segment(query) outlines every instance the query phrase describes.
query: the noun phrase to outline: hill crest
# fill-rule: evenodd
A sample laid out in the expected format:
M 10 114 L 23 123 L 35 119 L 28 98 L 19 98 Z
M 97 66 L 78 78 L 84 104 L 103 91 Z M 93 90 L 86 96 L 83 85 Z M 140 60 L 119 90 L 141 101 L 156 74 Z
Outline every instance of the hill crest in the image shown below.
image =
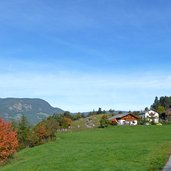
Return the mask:
M 38 98 L 0 98 L 0 117 L 1 117 L 6 120 L 11 121 L 9 120 L 17 119 L 22 115 L 24 114 L 28 119 L 31 123 L 36 123 L 49 116 L 54 114 L 55 113 L 61 113 L 65 112 L 61 109 L 56 107 L 52 107 L 48 102 L 42 99 Z

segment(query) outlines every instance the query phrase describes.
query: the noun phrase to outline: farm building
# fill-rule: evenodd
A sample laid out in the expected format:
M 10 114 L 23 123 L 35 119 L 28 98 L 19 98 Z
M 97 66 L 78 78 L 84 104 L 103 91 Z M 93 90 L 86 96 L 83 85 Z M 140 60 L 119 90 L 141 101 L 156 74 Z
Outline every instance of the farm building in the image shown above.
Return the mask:
M 128 114 L 118 114 L 108 119 L 111 124 L 124 125 L 137 125 L 137 120 L 138 122 L 139 117 L 134 115 L 130 113 L 126 113 Z

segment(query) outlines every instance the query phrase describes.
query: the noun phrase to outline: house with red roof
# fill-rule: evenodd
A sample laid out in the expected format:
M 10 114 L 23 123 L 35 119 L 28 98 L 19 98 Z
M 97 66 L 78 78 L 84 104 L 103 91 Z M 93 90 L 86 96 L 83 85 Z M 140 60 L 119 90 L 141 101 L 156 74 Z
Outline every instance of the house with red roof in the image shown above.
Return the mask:
M 118 114 L 108 119 L 110 123 L 110 124 L 114 125 L 118 124 L 116 125 L 137 125 L 139 118 L 139 117 L 134 115 L 130 113 L 126 113 L 128 114 Z

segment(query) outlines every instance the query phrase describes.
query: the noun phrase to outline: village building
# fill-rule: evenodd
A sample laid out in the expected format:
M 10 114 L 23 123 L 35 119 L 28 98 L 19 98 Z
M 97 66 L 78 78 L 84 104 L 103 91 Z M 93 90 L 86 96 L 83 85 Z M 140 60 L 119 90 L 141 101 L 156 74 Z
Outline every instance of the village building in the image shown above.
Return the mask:
M 150 123 L 152 122 L 156 124 L 159 123 L 159 114 L 156 112 L 152 110 L 148 110 L 150 111 L 146 111 L 144 116 L 146 121 Z
M 138 114 L 138 115 L 140 119 L 144 119 L 145 117 L 145 112 L 142 112 Z
M 110 123 L 110 124 L 115 125 L 137 125 L 139 118 L 139 117 L 134 115 L 130 113 L 126 113 L 128 114 L 118 114 L 108 119 Z

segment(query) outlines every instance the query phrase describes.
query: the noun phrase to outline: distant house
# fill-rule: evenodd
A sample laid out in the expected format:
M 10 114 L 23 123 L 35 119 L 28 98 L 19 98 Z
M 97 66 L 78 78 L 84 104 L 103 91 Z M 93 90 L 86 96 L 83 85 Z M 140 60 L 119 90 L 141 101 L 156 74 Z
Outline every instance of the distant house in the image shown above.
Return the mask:
M 145 112 L 142 112 L 137 115 L 142 119 L 146 118 L 145 117 Z
M 139 117 L 134 115 L 130 113 L 126 113 L 128 114 L 118 114 L 108 119 L 111 124 L 124 125 L 137 125 L 137 120 L 138 122 Z
M 145 112 L 145 116 L 144 116 L 146 120 L 147 121 L 151 123 L 151 122 L 158 123 L 159 123 L 159 114 L 156 112 L 152 110 L 147 111 Z

